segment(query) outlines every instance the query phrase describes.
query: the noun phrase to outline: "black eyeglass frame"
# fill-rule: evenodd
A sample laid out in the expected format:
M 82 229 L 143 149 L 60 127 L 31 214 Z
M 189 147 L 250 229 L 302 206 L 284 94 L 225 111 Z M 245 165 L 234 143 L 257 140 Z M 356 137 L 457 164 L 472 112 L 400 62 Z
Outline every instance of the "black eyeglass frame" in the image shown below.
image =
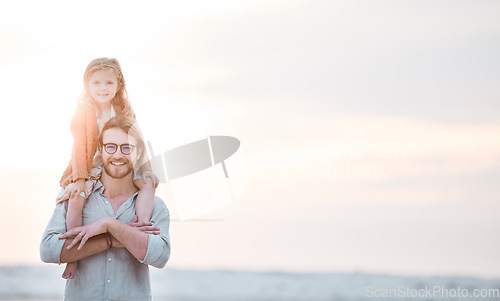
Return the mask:
M 105 143 L 107 144 L 103 144 L 103 148 L 106 153 L 111 154 L 115 154 L 118 149 L 118 147 L 123 155 L 128 155 L 132 154 L 132 153 L 137 146 L 132 144 L 126 143 L 128 144 L 123 144 L 119 145 L 115 143 Z M 112 152 L 109 152 L 107 149 L 108 144 L 109 145 L 113 145 L 115 148 L 116 149 Z M 131 147 L 131 149 L 129 153 L 124 152 L 123 147 L 128 147 L 126 146 Z

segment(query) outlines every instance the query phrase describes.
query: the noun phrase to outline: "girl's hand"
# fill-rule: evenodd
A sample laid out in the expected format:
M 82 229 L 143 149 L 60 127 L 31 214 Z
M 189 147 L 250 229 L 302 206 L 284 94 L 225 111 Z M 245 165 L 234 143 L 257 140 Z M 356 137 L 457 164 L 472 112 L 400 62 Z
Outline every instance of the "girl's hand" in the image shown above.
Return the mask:
M 69 198 L 72 199 L 72 198 L 81 194 L 81 192 L 84 192 L 85 196 L 84 198 L 85 198 L 89 195 L 88 194 L 87 188 L 85 184 L 85 179 L 81 178 L 79 178 L 74 184 L 71 188 L 69 192 Z
M 74 237 L 73 241 L 68 245 L 67 249 L 71 249 L 73 247 L 79 242 L 78 251 L 82 248 L 89 238 L 107 232 L 108 228 L 108 219 L 113 219 L 110 217 L 104 217 L 90 224 L 80 227 L 76 227 L 71 229 L 59 237 L 59 239 L 63 239 L 67 238 Z
M 154 188 L 157 188 L 159 183 L 159 179 L 153 172 L 149 171 L 145 171 L 143 172 L 142 173 L 142 179 L 144 183 L 148 183 L 148 178 L 149 180 L 149 182 L 152 183 Z
M 152 234 L 156 235 L 160 234 L 160 229 L 157 227 L 155 225 L 154 227 L 152 222 L 138 222 L 138 217 L 139 216 L 135 215 L 133 220 L 129 223 L 128 224 L 129 226 L 137 229 L 143 232 L 148 234 Z

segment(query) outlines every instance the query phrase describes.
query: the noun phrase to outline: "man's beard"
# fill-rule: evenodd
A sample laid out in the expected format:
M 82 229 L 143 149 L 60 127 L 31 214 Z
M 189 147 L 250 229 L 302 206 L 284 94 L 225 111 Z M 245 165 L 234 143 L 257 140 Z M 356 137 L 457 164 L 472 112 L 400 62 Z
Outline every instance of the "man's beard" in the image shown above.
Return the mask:
M 113 158 L 108 158 L 107 162 L 103 162 L 103 166 L 106 173 L 108 175 L 113 178 L 117 179 L 121 179 L 132 173 L 133 169 L 133 167 L 129 160 L 120 160 L 122 161 L 114 160 L 110 160 Z M 111 161 L 118 162 L 125 162 L 126 164 L 122 166 L 114 166 L 110 163 Z M 114 167 L 117 167 L 121 170 L 111 169 Z

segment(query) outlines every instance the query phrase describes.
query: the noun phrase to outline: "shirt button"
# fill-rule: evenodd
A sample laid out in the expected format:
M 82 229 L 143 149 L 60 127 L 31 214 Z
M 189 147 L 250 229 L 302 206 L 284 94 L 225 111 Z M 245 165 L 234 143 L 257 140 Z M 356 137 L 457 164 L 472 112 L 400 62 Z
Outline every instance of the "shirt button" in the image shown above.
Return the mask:
M 112 281 L 109 279 L 106 281 L 109 283 Z
M 113 260 L 110 258 L 108 258 L 108 261 L 111 262 Z
M 105 201 L 105 204 L 108 204 L 108 201 Z

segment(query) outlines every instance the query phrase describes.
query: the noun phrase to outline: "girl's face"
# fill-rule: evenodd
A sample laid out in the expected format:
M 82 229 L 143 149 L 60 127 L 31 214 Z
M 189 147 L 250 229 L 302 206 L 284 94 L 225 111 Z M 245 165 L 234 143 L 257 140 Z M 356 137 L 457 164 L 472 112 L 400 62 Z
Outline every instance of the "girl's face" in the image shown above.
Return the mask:
M 94 100 L 99 103 L 104 104 L 109 103 L 114 97 L 118 89 L 118 83 L 117 78 L 113 70 L 109 69 L 104 69 L 102 70 L 95 71 L 89 80 L 89 87 L 90 93 Z

